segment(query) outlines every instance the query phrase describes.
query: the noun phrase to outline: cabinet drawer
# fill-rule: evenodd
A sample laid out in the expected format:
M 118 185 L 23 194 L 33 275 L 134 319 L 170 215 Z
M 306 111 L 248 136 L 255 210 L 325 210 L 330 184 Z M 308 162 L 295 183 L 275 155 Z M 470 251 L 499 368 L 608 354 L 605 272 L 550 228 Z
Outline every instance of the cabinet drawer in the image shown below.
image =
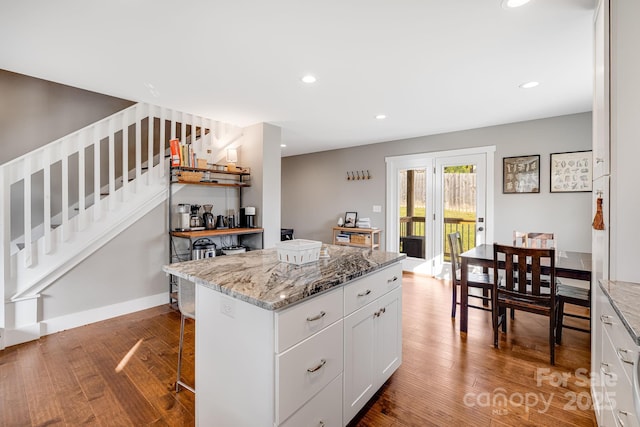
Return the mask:
M 625 363 L 620 359 L 618 347 L 611 339 L 608 333 L 604 332 L 602 347 L 601 376 L 604 387 L 602 388 L 605 399 L 604 411 L 612 410 L 613 416 L 619 419 L 616 425 L 633 426 L 638 426 L 633 400 L 632 383 L 627 376 L 626 371 Z
M 325 294 L 315 297 L 308 301 L 301 303 L 283 311 L 276 313 L 276 324 L 275 347 L 277 353 L 281 353 L 293 345 L 299 342 L 330 325 L 343 317 L 343 289 L 341 287 Z
M 276 357 L 276 423 L 280 423 L 285 420 L 343 371 L 343 321 L 340 320 L 327 328 L 298 344 Z
M 344 292 L 344 315 L 346 316 L 369 303 L 393 289 L 397 288 L 401 284 L 402 278 L 402 266 L 398 263 L 383 270 L 364 277 L 345 287 Z
M 603 336 L 603 358 L 604 356 L 604 346 L 611 344 L 611 352 L 608 362 L 615 360 L 620 367 L 622 376 L 631 384 L 633 384 L 634 369 L 638 359 L 638 347 L 632 339 L 623 323 L 607 299 L 606 303 L 602 304 L 599 321 L 605 333 L 603 335 L 607 336 L 609 341 Z
M 282 424 L 282 427 L 317 427 L 321 426 L 328 427 L 342 427 L 342 375 L 339 375 L 327 386 Z

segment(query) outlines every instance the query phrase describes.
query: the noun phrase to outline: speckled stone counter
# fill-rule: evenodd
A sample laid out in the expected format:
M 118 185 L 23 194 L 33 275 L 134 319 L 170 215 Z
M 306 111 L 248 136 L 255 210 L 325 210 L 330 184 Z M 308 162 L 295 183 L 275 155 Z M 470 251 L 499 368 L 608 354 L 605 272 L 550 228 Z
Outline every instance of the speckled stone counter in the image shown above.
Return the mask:
M 277 249 L 256 250 L 241 254 L 217 257 L 171 264 L 163 267 L 164 271 L 179 277 L 210 288 L 268 310 L 276 310 L 301 301 L 308 297 L 341 285 L 349 281 L 393 264 L 405 258 L 404 254 L 393 253 L 335 245 L 327 245 L 329 258 L 299 266 L 277 261 Z
M 600 280 L 600 286 L 611 303 L 614 309 L 620 317 L 628 332 L 636 344 L 640 345 L 640 310 L 637 308 L 640 303 L 640 283 L 634 283 L 618 281 Z

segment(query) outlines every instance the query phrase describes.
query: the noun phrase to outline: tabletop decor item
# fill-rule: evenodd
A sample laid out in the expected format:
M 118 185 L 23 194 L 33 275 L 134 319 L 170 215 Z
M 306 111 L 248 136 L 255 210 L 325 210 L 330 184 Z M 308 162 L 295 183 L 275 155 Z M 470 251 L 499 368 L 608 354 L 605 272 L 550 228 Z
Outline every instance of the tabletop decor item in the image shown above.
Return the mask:
M 592 191 L 592 151 L 576 151 L 578 152 L 550 153 L 550 192 L 588 192 Z
M 354 227 L 356 226 L 357 218 L 357 212 L 346 212 L 345 217 L 344 223 L 344 227 Z
M 507 194 L 512 193 L 540 193 L 540 155 L 527 155 L 529 156 L 507 157 L 503 158 L 503 193 Z

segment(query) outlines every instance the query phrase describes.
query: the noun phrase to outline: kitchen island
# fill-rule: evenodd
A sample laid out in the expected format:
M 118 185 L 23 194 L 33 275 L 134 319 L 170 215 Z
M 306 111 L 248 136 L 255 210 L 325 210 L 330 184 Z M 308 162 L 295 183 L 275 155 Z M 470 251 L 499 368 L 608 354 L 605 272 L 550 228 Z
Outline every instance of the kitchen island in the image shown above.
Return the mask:
M 163 267 L 164 271 L 196 284 L 196 420 L 198 425 L 265 426 L 346 425 L 401 364 L 401 261 L 406 255 L 328 245 L 328 258 L 300 266 L 279 262 L 276 249 L 251 251 L 244 254 L 177 263 Z

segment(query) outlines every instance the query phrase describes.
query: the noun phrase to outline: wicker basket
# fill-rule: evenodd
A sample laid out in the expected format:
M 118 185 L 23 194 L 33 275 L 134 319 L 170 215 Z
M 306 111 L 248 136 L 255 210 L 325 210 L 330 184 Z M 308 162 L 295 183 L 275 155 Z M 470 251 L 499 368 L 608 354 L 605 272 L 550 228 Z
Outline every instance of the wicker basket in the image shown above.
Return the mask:
M 199 182 L 202 180 L 203 176 L 203 172 L 181 171 L 178 174 L 178 178 L 179 182 Z
M 351 234 L 350 238 L 350 242 L 355 244 L 366 245 L 370 245 L 371 241 L 371 236 L 362 234 Z

